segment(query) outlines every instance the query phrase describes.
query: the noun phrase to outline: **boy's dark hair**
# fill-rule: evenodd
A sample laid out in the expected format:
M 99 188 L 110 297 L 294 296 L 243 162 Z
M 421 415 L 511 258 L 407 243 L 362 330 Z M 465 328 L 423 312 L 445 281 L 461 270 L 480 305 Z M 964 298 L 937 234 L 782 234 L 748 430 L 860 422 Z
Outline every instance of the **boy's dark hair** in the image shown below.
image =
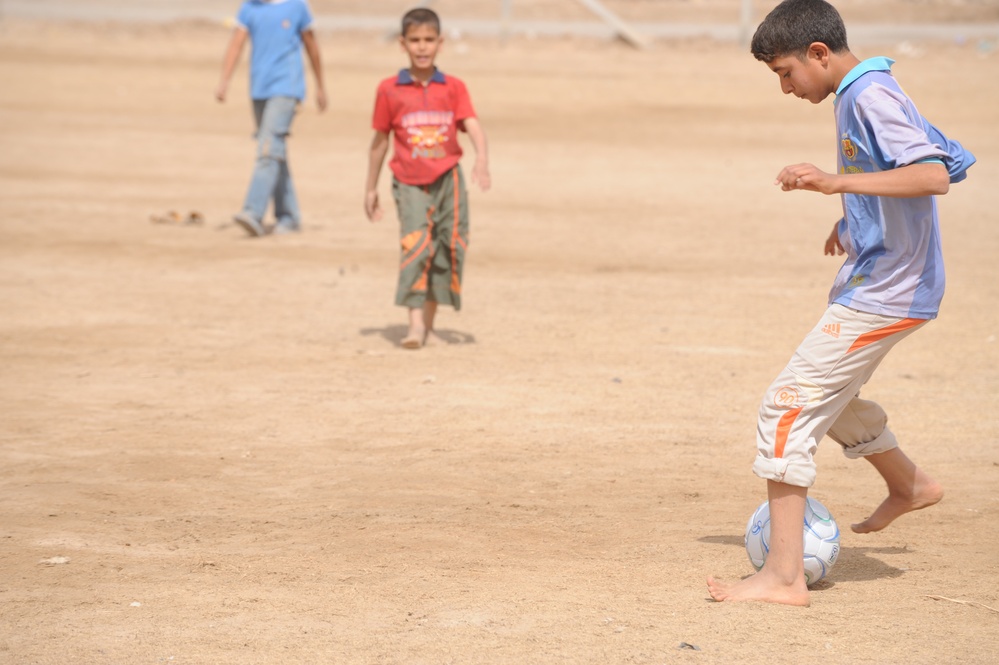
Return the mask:
M 751 44 L 751 51 L 756 59 L 768 63 L 779 57 L 790 55 L 803 57 L 811 43 L 822 42 L 834 53 L 841 53 L 848 50 L 846 28 L 838 11 L 825 0 L 784 0 L 767 15 L 754 34 Z
M 410 10 L 403 16 L 401 26 L 401 33 L 404 37 L 410 27 L 421 25 L 428 25 L 436 31 L 439 36 L 441 30 L 439 17 L 433 10 L 423 7 L 419 7 Z

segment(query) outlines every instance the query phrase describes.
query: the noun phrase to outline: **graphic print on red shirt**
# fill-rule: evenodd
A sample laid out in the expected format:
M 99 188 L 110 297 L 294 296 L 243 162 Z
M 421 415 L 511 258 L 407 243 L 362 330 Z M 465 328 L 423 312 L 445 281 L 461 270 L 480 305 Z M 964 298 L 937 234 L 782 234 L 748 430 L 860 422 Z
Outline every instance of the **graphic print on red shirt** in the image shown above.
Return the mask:
M 400 182 L 411 185 L 424 185 L 432 183 L 455 166 L 463 155 L 457 137 L 457 131 L 464 131 L 464 120 L 476 116 L 464 82 L 452 76 L 446 76 L 438 70 L 425 85 L 414 79 L 407 69 L 402 69 L 397 76 L 383 80 L 378 87 L 372 125 L 376 131 L 394 134 L 394 148 L 389 167 Z

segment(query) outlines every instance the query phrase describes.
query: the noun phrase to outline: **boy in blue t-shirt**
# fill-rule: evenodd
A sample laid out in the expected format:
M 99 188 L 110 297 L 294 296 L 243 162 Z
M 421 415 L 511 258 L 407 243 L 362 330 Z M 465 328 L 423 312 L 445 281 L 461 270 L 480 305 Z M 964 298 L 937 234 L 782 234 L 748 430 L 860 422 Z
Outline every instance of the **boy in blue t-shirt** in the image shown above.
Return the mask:
M 242 5 L 237 17 L 237 22 L 224 57 L 221 77 L 215 92 L 218 101 L 224 102 L 230 80 L 248 36 L 251 40 L 250 91 L 257 130 L 258 147 L 256 163 L 242 210 L 233 219 L 252 237 L 266 234 L 262 219 L 272 198 L 276 221 L 271 233 L 284 233 L 298 231 L 302 222 L 287 159 L 286 140 L 298 106 L 305 96 L 305 80 L 301 51 L 304 44 L 316 82 L 316 101 L 320 111 L 325 110 L 327 104 L 319 48 L 312 28 L 313 18 L 306 0 L 247 0 Z
M 732 585 L 708 579 L 709 594 L 717 601 L 754 600 L 807 606 L 810 597 L 804 576 L 802 528 L 808 488 L 815 482 L 814 451 L 827 433 L 850 458 L 865 458 L 887 483 L 888 496 L 866 520 L 851 526 L 857 534 L 881 530 L 903 514 L 935 504 L 943 497 L 943 488 L 902 453 L 879 404 L 859 398 L 859 392 L 893 345 L 936 317 L 945 286 L 935 195 L 947 194 L 950 183 L 961 181 L 976 159 L 923 118 L 890 73 L 891 61 L 883 57 L 860 61 L 848 48 L 845 28 L 837 10 L 823 0 L 785 0 L 764 19 L 753 37 L 751 51 L 779 76 L 782 91 L 817 104 L 833 93 L 838 145 L 838 172 L 831 175 L 808 163 L 785 166 L 774 181 L 785 191 L 801 190 L 842 195 L 843 215 L 824 244 L 826 255 L 847 254 L 830 293 L 828 309 L 765 394 L 759 412 L 755 474 L 767 480 L 771 523 L 771 548 L 761 571 Z

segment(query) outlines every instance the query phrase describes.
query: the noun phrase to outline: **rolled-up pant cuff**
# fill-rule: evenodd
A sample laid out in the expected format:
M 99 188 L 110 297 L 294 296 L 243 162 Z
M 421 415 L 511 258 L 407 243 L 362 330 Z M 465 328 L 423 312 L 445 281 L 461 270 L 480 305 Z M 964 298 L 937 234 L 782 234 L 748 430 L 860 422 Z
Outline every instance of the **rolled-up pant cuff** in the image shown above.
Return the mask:
M 790 485 L 805 487 L 810 487 L 814 484 L 816 477 L 816 468 L 815 464 L 793 463 L 789 460 L 781 458 L 768 458 L 758 455 L 753 466 L 753 472 L 761 478 Z
M 860 443 L 850 447 L 843 446 L 844 455 L 848 458 L 855 459 L 875 454 L 886 452 L 898 447 L 897 440 L 892 432 L 886 428 L 878 437 L 871 441 L 866 443 Z

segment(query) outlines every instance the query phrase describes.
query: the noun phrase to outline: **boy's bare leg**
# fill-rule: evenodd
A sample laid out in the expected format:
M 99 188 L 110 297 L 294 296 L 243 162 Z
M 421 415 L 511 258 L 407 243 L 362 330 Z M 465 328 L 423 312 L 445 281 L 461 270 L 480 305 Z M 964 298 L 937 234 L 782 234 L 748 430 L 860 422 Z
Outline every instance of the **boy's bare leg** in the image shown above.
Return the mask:
M 425 308 L 427 303 L 422 307 L 410 307 L 408 311 L 409 319 L 409 328 L 406 336 L 401 342 L 402 347 L 408 349 L 418 349 L 422 347 L 426 336 L 425 313 Z
M 751 600 L 803 606 L 809 605 L 809 593 L 805 581 L 803 561 L 803 528 L 807 488 L 772 481 L 768 481 L 768 493 L 770 509 L 770 525 L 771 547 L 763 568 L 752 576 L 735 583 L 726 584 L 709 577 L 707 583 L 711 597 L 717 601 L 740 601 Z
M 423 312 L 424 316 L 425 334 L 424 343 L 429 346 L 434 346 L 442 344 L 447 344 L 447 341 L 436 333 L 434 329 L 434 321 L 438 306 L 438 302 L 429 300 L 425 303 Z
M 903 514 L 933 505 L 943 498 L 943 488 L 920 469 L 897 447 L 888 451 L 865 457 L 879 472 L 887 484 L 889 495 L 878 507 L 870 517 L 860 523 L 851 525 L 851 529 L 857 533 L 867 533 L 881 530 Z
M 404 349 L 418 349 L 425 344 L 443 341 L 433 330 L 434 321 L 438 306 L 438 302 L 427 299 L 421 307 L 414 307 L 409 309 L 409 328 L 406 336 L 401 343 Z
M 428 335 L 434 334 L 434 321 L 438 306 L 437 302 L 433 300 L 428 300 L 424 302 L 422 313 L 425 332 Z

